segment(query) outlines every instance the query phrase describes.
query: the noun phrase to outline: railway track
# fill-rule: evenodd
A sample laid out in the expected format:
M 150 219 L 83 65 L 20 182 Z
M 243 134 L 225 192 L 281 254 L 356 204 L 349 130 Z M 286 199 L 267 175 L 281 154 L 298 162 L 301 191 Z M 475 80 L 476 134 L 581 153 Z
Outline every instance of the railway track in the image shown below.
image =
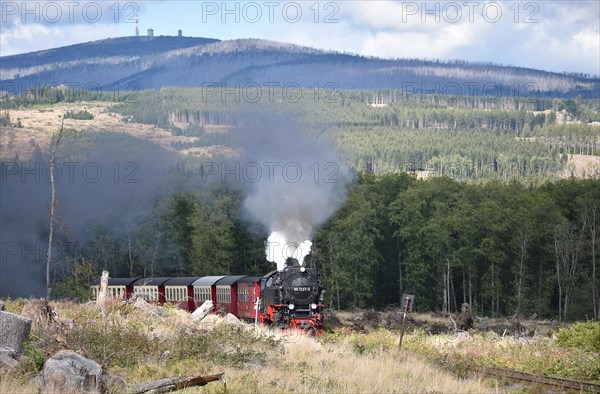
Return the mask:
M 533 383 L 538 384 L 568 389 L 576 390 L 594 393 L 600 393 L 600 384 L 591 383 L 575 380 L 552 377 L 546 375 L 529 373 L 515 370 L 499 368 L 475 366 L 474 371 L 481 374 L 502 378 Z

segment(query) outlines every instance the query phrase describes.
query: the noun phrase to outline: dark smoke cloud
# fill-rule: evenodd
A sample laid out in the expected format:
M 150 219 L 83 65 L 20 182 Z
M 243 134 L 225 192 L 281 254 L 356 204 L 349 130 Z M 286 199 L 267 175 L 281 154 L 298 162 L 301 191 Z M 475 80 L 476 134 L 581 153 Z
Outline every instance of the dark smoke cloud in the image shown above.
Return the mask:
M 61 172 L 56 184 L 58 220 L 55 229 L 55 248 L 53 253 L 56 270 L 62 264 L 72 263 L 73 258 L 90 252 L 94 241 L 91 237 L 91 228 L 96 225 L 103 226 L 115 237 L 122 236 L 127 228 L 135 228 L 140 219 L 151 211 L 156 196 L 184 187 L 171 169 L 177 160 L 173 154 L 158 146 L 123 134 L 97 133 L 82 140 L 64 138 L 58 150 L 57 167 Z M 0 243 L 2 250 L 0 265 L 0 296 L 45 296 L 45 271 L 50 199 L 50 187 L 47 155 L 39 155 L 28 162 L 16 160 L 2 162 L 0 170 Z M 102 266 L 103 261 L 95 261 Z

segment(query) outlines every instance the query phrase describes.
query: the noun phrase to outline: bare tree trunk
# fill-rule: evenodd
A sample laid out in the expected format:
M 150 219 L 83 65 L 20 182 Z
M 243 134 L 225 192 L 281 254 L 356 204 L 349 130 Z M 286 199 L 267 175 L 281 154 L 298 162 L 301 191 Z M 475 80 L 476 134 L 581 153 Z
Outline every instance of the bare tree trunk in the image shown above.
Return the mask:
M 156 258 L 158 253 L 160 237 L 161 237 L 161 233 L 160 231 L 157 233 L 155 247 L 153 253 L 151 262 L 150 273 L 151 277 L 154 277 L 154 270 Z
M 493 314 L 495 311 L 495 286 L 494 275 L 495 277 L 494 268 L 494 264 L 492 263 L 491 267 L 492 271 L 491 286 L 492 289 L 491 294 L 492 292 L 491 299 L 491 313 Z
M 469 305 L 473 306 L 472 297 L 472 281 L 471 274 L 469 271 Z
M 399 278 L 399 305 L 403 304 L 402 303 L 403 285 L 403 280 L 402 261 L 402 253 L 399 246 L 398 258 Z
M 448 311 L 448 300 L 447 281 L 447 273 L 445 269 L 443 272 L 443 281 L 444 285 L 443 296 L 443 302 L 442 313 L 447 313 Z
M 463 303 L 466 303 L 466 284 L 465 271 L 463 268 L 462 273 L 462 279 L 463 297 Z
M 451 276 L 450 269 L 450 263 L 449 259 L 445 259 L 447 260 L 447 269 L 446 278 L 447 282 L 446 287 L 448 294 L 447 293 L 448 313 L 452 312 L 451 311 L 451 287 L 450 274 Z
M 518 242 L 520 253 L 520 257 L 519 270 L 517 276 L 517 304 L 516 308 L 515 315 L 519 315 L 521 311 L 522 295 L 523 284 L 524 278 L 524 263 L 529 243 L 529 235 L 527 232 L 527 230 L 521 229 L 518 235 Z
M 454 311 L 458 311 L 456 297 L 456 293 L 452 276 L 449 271 L 449 275 L 448 276 L 450 280 L 450 288 L 452 299 L 451 297 L 452 302 L 452 306 Z
M 600 317 L 600 307 L 598 304 L 598 297 L 596 281 L 596 258 L 595 243 L 597 230 L 596 223 L 596 218 L 597 206 L 593 205 L 591 209 L 591 217 L 589 223 L 589 227 L 591 242 L 592 264 L 592 293 L 594 312 L 594 318 L 597 319 Z
M 128 248 L 129 268 L 129 274 L 132 279 L 133 277 L 133 263 L 132 254 L 131 241 L 129 228 L 127 228 L 128 244 Z
M 341 310 L 340 301 L 340 295 L 339 284 L 337 282 L 337 278 L 336 281 L 336 287 L 337 305 L 337 309 L 338 311 Z
M 51 147 L 50 170 L 51 193 L 50 216 L 47 257 L 46 268 L 46 277 L 47 289 L 46 300 L 49 301 L 51 297 L 52 287 L 51 272 L 52 252 L 52 248 L 54 232 L 54 227 L 56 204 L 56 196 L 54 170 L 55 166 L 56 152 L 61 139 L 64 126 L 64 117 L 61 122 L 61 127 L 58 136 L 55 141 L 53 146 Z
M 555 250 L 556 270 L 557 277 L 558 293 L 559 299 L 558 297 L 559 315 L 559 322 L 562 321 L 562 289 L 560 275 L 560 261 L 559 254 L 558 239 L 558 235 L 555 234 L 554 241 Z

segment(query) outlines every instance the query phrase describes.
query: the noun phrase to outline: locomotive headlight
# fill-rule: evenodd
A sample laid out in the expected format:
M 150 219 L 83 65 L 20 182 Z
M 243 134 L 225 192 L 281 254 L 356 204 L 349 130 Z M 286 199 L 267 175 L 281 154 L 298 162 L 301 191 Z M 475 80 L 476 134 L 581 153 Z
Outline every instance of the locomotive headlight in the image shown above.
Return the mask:
M 288 306 L 289 309 L 292 310 L 296 307 L 295 306 L 293 303 L 290 303 Z
M 303 265 L 300 269 L 301 272 L 305 272 L 306 270 L 306 269 Z
M 312 302 L 311 307 L 313 310 L 317 308 L 317 306 L 314 302 L 313 304 Z

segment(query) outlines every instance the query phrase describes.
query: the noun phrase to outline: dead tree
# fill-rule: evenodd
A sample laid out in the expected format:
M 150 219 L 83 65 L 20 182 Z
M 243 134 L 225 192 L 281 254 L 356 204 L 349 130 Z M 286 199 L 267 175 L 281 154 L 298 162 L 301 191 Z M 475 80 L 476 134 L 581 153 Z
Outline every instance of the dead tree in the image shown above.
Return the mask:
M 54 173 L 56 154 L 57 149 L 61 139 L 64 127 L 64 117 L 61 123 L 61 127 L 58 135 L 51 148 L 50 167 L 51 198 L 50 211 L 50 218 L 48 242 L 48 246 L 46 268 L 46 273 L 47 291 L 46 300 L 50 300 L 52 288 L 51 277 L 52 246 L 53 242 L 56 201 L 55 178 Z
M 214 381 L 223 381 L 225 384 L 224 373 L 217 373 L 219 374 L 180 378 L 171 378 L 163 379 L 145 384 L 138 385 L 135 390 L 135 394 L 154 394 L 165 393 L 195 386 L 203 386 Z

